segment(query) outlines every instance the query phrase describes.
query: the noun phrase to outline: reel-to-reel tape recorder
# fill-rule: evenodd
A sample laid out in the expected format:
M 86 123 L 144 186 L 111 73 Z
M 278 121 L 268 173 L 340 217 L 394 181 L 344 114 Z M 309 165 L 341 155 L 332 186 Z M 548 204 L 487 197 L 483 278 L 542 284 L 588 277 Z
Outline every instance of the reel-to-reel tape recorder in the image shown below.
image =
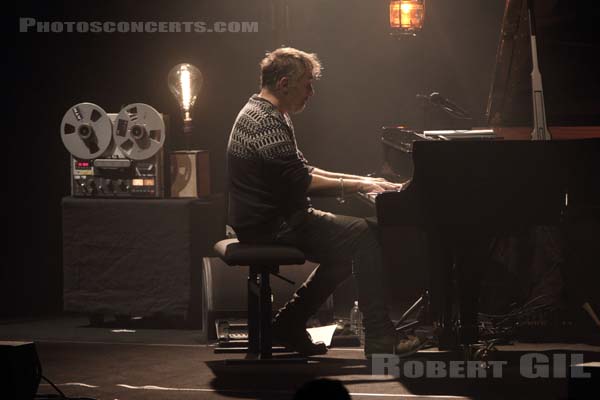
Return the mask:
M 109 114 L 96 104 L 90 103 L 79 103 L 70 108 L 64 115 L 61 125 L 61 138 L 66 148 L 71 154 L 71 195 L 81 197 L 164 197 L 165 180 L 163 148 L 166 136 L 165 117 L 148 104 L 136 103 L 126 105 L 118 114 Z

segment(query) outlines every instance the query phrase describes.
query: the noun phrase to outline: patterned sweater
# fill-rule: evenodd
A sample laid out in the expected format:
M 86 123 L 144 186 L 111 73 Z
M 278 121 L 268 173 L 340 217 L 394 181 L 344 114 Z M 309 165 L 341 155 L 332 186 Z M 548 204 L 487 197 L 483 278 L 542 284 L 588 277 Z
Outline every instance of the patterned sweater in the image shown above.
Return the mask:
M 282 220 L 295 211 L 310 208 L 310 200 L 306 194 L 312 178 L 310 174 L 312 168 L 298 149 L 291 120 L 287 114 L 283 114 L 268 101 L 253 95 L 237 116 L 230 135 L 227 150 L 227 162 L 229 190 L 229 224 L 238 232 L 242 230 L 265 232 L 273 232 Z

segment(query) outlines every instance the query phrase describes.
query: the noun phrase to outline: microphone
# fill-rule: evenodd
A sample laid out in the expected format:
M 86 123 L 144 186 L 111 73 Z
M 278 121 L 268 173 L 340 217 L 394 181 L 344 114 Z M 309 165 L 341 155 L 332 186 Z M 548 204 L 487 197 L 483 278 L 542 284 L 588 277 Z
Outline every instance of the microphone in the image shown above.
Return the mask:
M 448 99 L 444 97 L 438 92 L 433 92 L 428 95 L 417 94 L 415 97 L 423 99 L 427 101 L 431 104 L 440 107 L 451 114 L 459 118 L 470 119 L 471 117 L 468 112 L 463 109 L 459 106 L 452 102 Z
M 450 102 L 449 101 L 449 100 L 445 98 L 438 92 L 432 92 L 429 96 L 430 101 L 433 103 L 443 105 Z
M 441 106 L 449 108 L 453 111 L 455 111 L 459 113 L 460 114 L 467 115 L 468 117 L 468 113 L 463 109 L 459 106 L 452 102 L 448 99 L 444 97 L 437 92 L 432 92 L 429 96 L 430 99 L 432 103 L 441 105 Z

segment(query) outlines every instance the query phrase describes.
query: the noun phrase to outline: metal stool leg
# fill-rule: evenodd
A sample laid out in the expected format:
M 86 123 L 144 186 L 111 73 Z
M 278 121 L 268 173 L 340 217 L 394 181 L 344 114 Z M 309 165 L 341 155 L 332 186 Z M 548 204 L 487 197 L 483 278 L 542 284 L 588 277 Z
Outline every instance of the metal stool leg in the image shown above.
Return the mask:
M 259 353 L 260 328 L 258 319 L 260 315 L 259 304 L 259 287 L 257 281 L 258 274 L 252 266 L 250 268 L 248 279 L 247 290 L 248 328 L 248 356 L 260 354 Z
M 271 299 L 270 276 L 270 272 L 263 270 L 260 274 L 260 304 L 259 308 L 260 312 L 260 358 L 272 358 L 272 339 L 271 328 L 272 308 Z
M 233 359 L 225 360 L 225 364 L 230 365 L 242 364 L 283 363 L 307 363 L 306 357 L 284 358 L 273 358 L 272 339 L 272 308 L 270 280 L 270 274 L 277 269 L 271 266 L 250 266 L 247 287 L 248 285 L 248 345 L 247 354 L 245 359 Z

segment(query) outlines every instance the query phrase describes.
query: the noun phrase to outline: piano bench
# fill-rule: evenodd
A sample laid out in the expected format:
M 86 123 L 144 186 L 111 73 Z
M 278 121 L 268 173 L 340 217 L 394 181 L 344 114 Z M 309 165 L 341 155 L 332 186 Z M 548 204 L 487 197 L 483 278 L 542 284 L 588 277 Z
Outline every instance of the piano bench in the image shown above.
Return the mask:
M 229 266 L 249 266 L 249 273 L 247 286 L 248 340 L 246 360 L 226 360 L 226 363 L 262 362 L 283 362 L 298 361 L 305 362 L 307 359 L 273 359 L 272 354 L 272 336 L 271 332 L 272 318 L 272 300 L 270 282 L 270 274 L 278 275 L 280 265 L 302 265 L 305 261 L 305 254 L 293 246 L 275 245 L 258 245 L 241 243 L 236 239 L 225 239 L 215 244 L 214 249 L 219 257 Z

